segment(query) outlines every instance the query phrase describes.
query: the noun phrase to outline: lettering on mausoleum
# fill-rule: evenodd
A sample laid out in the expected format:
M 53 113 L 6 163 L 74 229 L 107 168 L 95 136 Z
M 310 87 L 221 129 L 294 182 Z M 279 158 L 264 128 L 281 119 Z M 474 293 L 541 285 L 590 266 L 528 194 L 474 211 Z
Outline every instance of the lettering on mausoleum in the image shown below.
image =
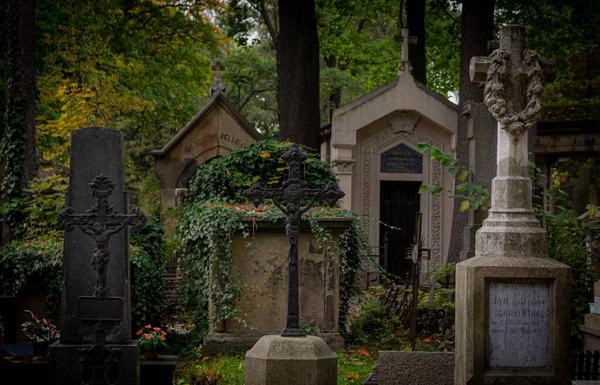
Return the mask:
M 403 144 L 401 144 L 381 154 L 381 172 L 394 173 L 422 173 L 422 154 Z
M 488 366 L 492 368 L 523 367 L 548 367 L 549 316 L 549 285 L 545 284 L 504 283 L 491 282 L 489 286 L 488 341 Z
M 215 133 L 203 136 L 193 141 L 192 143 L 185 145 L 184 150 L 185 155 L 190 154 L 195 150 L 204 144 L 208 147 L 213 147 L 218 145 L 218 141 L 225 141 L 230 142 L 234 146 L 243 147 L 247 147 L 247 142 L 234 136 L 230 134 L 221 132 L 222 133 Z

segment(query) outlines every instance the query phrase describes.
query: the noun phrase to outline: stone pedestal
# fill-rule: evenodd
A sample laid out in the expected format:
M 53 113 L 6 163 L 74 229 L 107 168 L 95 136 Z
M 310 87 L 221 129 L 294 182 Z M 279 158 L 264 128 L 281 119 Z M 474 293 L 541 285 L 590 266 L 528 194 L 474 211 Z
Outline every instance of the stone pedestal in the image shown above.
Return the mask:
M 92 345 L 73 345 L 56 342 L 50 346 L 50 352 L 51 374 L 52 384 L 61 385 L 79 385 L 82 383 L 81 372 L 81 367 L 79 363 L 78 349 L 83 348 L 88 348 Z M 139 341 L 135 340 L 127 344 L 121 344 L 117 345 L 109 344 L 105 345 L 110 349 L 115 348 L 121 349 L 121 355 L 118 367 L 119 377 L 119 384 L 135 385 L 140 384 L 140 366 Z
M 591 350 L 589 351 L 600 350 L 600 281 L 594 283 L 594 302 L 590 304 L 590 313 L 584 315 L 584 325 L 580 325 L 580 330 L 583 336 L 584 342 L 584 351 Z
M 250 351 L 246 352 L 245 385 L 335 385 L 337 381 L 337 357 L 322 339 L 313 336 L 301 337 L 282 337 L 278 335 L 263 336 Z

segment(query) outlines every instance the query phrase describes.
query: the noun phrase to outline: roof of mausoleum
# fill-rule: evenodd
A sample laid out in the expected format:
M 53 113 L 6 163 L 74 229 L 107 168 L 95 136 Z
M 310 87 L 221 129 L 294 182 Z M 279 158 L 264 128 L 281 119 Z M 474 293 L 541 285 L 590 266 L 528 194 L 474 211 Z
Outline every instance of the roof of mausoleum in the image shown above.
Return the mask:
M 182 140 L 192 131 L 197 127 L 199 123 L 207 117 L 211 112 L 217 108 L 223 108 L 228 114 L 234 118 L 237 122 L 253 139 L 258 140 L 262 138 L 261 134 L 252 126 L 231 103 L 224 92 L 218 90 L 212 94 L 206 105 L 201 109 L 199 113 L 192 118 L 163 148 L 151 151 L 150 154 L 156 157 L 161 157 L 166 155 Z

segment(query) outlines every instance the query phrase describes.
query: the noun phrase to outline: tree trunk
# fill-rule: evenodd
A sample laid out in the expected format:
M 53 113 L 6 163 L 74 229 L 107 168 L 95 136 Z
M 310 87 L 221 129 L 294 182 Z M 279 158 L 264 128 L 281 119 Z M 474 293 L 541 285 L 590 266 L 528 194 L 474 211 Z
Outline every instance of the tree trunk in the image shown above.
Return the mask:
M 462 115 L 463 105 L 468 101 L 483 102 L 483 88 L 476 83 L 470 81 L 469 74 L 469 64 L 472 56 L 488 56 L 487 42 L 493 39 L 493 23 L 495 0 L 463 0 L 462 12 L 461 46 L 460 67 L 460 75 L 457 137 L 456 154 L 460 165 L 468 167 L 468 143 L 466 121 Z M 454 199 L 453 222 L 447 262 L 459 262 L 459 253 L 463 246 L 463 231 L 468 222 L 468 212 L 461 212 L 459 208 L 461 203 L 460 199 Z M 455 184 L 460 183 L 455 179 Z
M 407 20 L 407 25 L 409 29 L 409 35 L 417 38 L 416 44 L 409 44 L 409 60 L 412 66 L 412 77 L 426 86 L 426 66 L 425 43 L 425 0 L 407 0 L 406 6 Z
M 29 181 L 37 175 L 37 165 L 35 141 L 36 82 L 35 61 L 36 52 L 35 31 L 35 0 L 8 0 L 7 4 L 8 28 L 8 59 L 6 129 L 4 133 L 6 144 L 4 149 L 6 161 L 2 192 L 4 202 L 24 195 Z M 18 220 L 19 214 L 15 213 L 9 221 L 11 228 Z
M 319 47 L 314 0 L 278 0 L 279 18 L 279 33 L 276 44 L 277 48 L 277 71 L 278 77 L 277 94 L 280 130 L 280 140 L 288 140 L 308 146 L 320 153 L 320 118 L 319 95 Z
M 328 121 L 330 123 L 332 123 L 332 117 L 334 110 L 340 107 L 341 101 L 341 88 L 336 87 L 329 96 L 327 105 Z M 326 59 L 326 64 L 328 68 L 335 68 L 338 66 L 338 62 L 337 58 L 333 55 L 329 55 Z M 347 67 L 345 66 L 339 69 L 344 71 Z

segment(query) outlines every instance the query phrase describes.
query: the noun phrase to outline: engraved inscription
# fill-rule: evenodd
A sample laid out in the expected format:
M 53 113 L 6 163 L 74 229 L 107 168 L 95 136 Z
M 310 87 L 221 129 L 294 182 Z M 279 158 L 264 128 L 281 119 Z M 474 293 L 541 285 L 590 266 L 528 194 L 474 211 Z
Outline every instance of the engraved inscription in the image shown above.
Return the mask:
M 396 173 L 422 173 L 422 155 L 403 144 L 401 144 L 381 154 L 381 172 Z
M 233 144 L 235 146 L 244 147 L 248 144 L 246 142 L 238 138 L 226 133 L 215 133 L 206 135 L 199 138 L 184 147 L 184 153 L 187 155 L 191 153 L 196 149 L 204 144 L 210 144 L 210 146 L 216 145 L 219 140 L 223 141 L 227 141 Z
M 548 367 L 549 289 L 548 284 L 489 283 L 488 343 L 488 366 L 494 368 L 518 367 L 522 368 L 533 367 Z

